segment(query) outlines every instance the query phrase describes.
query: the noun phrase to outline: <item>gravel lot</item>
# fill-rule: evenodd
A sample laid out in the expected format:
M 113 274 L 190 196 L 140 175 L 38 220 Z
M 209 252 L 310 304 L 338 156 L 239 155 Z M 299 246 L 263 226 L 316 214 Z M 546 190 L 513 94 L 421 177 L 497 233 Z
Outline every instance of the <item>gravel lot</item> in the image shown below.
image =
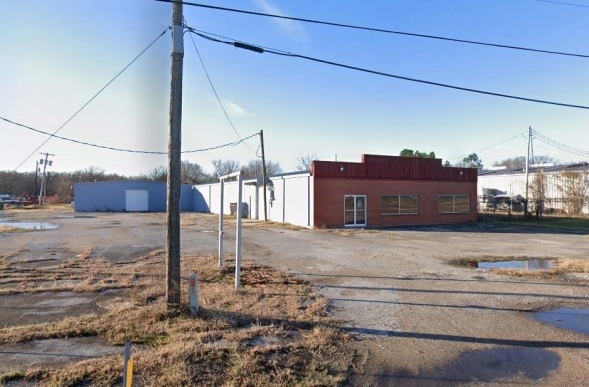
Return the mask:
M 331 301 L 333 313 L 357 339 L 352 345 L 357 349 L 357 364 L 349 385 L 364 386 L 530 385 L 539 386 L 586 386 L 589 379 L 589 336 L 540 323 L 533 319 L 532 312 L 564 306 L 589 307 L 589 280 L 580 276 L 550 280 L 526 280 L 448 264 L 449 260 L 487 255 L 589 259 L 589 239 L 586 235 L 570 232 L 555 232 L 545 229 L 497 228 L 484 225 L 448 227 L 409 228 L 380 231 L 363 230 L 351 231 L 298 231 L 276 228 L 260 229 L 244 223 L 243 240 L 244 258 L 271 265 L 306 279 L 318 287 Z M 18 233 L 0 236 L 2 255 L 12 255 L 14 260 L 59 259 L 60 255 L 92 248 L 94 257 L 104 257 L 113 262 L 125 260 L 165 246 L 164 216 L 160 214 L 93 214 L 82 217 L 56 213 L 43 215 L 50 221 L 60 225 L 59 229 L 39 232 Z M 184 254 L 216 253 L 217 242 L 217 219 L 210 215 L 183 214 L 194 219 L 196 224 L 182 227 L 182 247 Z M 234 230 L 230 225 L 226 230 L 226 253 L 234 252 Z M 30 219 L 26 212 L 18 214 L 18 219 Z M 2 306 L 2 315 L 7 315 L 7 310 Z

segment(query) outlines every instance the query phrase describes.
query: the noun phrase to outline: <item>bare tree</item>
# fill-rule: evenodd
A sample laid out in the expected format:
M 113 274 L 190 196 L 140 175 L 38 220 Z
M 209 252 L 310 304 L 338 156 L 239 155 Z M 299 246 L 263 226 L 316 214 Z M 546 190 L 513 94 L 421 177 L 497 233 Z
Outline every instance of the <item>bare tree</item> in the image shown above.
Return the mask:
M 230 159 L 226 160 L 215 159 L 212 162 L 214 170 L 212 174 L 215 179 L 217 179 L 222 176 L 239 171 L 241 167 L 240 163 L 238 161 Z
M 243 172 L 243 176 L 246 178 L 255 178 L 263 176 L 263 167 L 261 159 L 254 159 L 249 161 L 247 165 L 242 168 Z M 275 162 L 270 160 L 266 160 L 266 168 L 267 176 L 275 175 L 283 172 L 279 162 Z
M 306 155 L 302 155 L 304 154 L 299 155 L 296 159 L 298 165 L 294 168 L 298 171 L 307 171 L 311 170 L 312 162 L 313 160 L 317 160 L 318 158 L 316 153 L 309 153 Z
M 541 170 L 535 173 L 534 172 L 534 177 L 529 186 L 532 202 L 532 210 L 535 212 L 536 218 L 542 217 L 545 205 L 546 199 L 546 187 L 547 183 L 545 173 Z
M 149 171 L 146 175 L 142 175 L 141 178 L 146 179 L 153 181 L 160 182 L 167 182 L 167 167 L 165 166 L 158 166 Z
M 564 207 L 569 216 L 576 215 L 581 213 L 588 199 L 589 189 L 589 172 L 577 172 L 570 171 L 561 173 L 561 183 L 557 186 L 562 195 Z
M 497 167 L 498 166 L 504 166 L 508 169 L 521 169 L 525 168 L 526 158 L 525 156 L 517 156 L 519 157 L 508 158 L 498 162 L 493 163 L 493 166 Z M 541 164 L 552 163 L 556 165 L 561 164 L 558 160 L 548 156 L 543 156 L 535 156 L 531 162 L 533 164 Z
M 202 184 L 210 181 L 212 179 L 210 177 L 200 165 L 195 163 L 191 163 L 187 160 L 183 160 L 181 166 L 181 183 L 184 184 L 192 184 L 190 185 Z

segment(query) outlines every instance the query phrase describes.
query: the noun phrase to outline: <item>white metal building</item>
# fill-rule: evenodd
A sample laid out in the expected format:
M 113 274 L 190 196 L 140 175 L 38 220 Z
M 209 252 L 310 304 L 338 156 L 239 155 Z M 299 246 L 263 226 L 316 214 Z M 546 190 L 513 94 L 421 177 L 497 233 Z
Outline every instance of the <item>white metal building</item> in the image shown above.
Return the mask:
M 589 179 L 589 164 L 588 162 L 564 166 L 556 166 L 537 168 L 531 168 L 528 179 L 528 196 L 532 201 L 534 198 L 534 190 L 538 183 L 536 179 L 542 179 L 542 183 L 545 200 L 545 208 L 550 209 L 566 211 L 567 191 L 570 184 L 570 180 L 569 176 L 578 174 L 579 178 L 579 183 L 586 187 L 584 192 L 585 198 L 582 205 L 582 212 L 589 215 Z M 479 198 L 479 202 L 483 202 L 483 189 L 495 189 L 503 191 L 512 196 L 519 195 L 525 197 L 526 191 L 526 174 L 520 169 L 516 170 L 499 170 L 481 171 L 478 177 L 477 194 Z
M 309 172 L 297 172 L 270 176 L 266 194 L 267 202 L 268 219 L 273 221 L 291 224 L 309 228 L 313 228 L 313 180 Z M 262 178 L 243 180 L 242 204 L 249 219 L 264 219 L 264 200 Z M 194 211 L 201 212 L 219 213 L 220 197 L 220 183 L 214 183 L 195 186 L 193 203 Z M 237 202 L 238 186 L 236 181 L 224 182 L 224 207 L 223 212 L 227 214 L 231 213 L 231 204 Z

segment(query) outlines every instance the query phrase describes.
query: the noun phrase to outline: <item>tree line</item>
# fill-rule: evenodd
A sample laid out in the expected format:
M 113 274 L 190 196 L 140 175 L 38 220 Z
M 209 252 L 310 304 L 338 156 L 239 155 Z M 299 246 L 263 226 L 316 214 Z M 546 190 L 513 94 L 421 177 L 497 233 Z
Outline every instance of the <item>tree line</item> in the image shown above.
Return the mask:
M 133 180 L 167 182 L 167 166 L 156 167 L 143 174 L 135 176 L 127 176 L 114 173 L 107 173 L 104 169 L 94 166 L 72 172 L 64 172 L 46 171 L 46 194 L 55 196 L 55 201 L 67 203 L 73 199 L 73 187 L 75 183 L 110 181 Z M 235 160 L 221 160 L 217 159 L 212 161 L 212 171 L 208 172 L 200 164 L 182 161 L 181 168 L 181 183 L 193 185 L 210 183 L 219 181 L 219 177 L 241 170 L 244 178 L 254 178 L 262 176 L 262 160 L 254 159 L 243 165 Z M 0 171 L 0 194 L 10 194 L 16 197 L 32 197 L 39 194 L 41 182 L 41 174 L 39 173 L 35 182 L 35 172 Z M 268 160 L 266 164 L 266 169 L 269 176 L 284 172 L 279 162 Z

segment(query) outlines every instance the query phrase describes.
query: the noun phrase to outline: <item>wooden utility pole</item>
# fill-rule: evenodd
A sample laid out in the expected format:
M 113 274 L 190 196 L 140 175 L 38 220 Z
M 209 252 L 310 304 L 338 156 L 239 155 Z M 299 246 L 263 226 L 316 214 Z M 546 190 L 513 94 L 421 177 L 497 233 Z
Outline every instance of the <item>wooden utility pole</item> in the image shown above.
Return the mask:
M 55 156 L 54 154 L 44 153 L 41 152 L 40 154 L 45 156 L 45 158 L 40 160 L 43 164 L 42 182 L 41 183 L 39 199 L 39 206 L 43 205 L 42 204 L 42 199 L 44 195 L 44 191 L 46 191 L 45 179 L 46 173 L 46 168 L 49 162 L 48 159 L 49 156 Z
M 528 213 L 528 201 L 529 179 L 529 166 L 530 152 L 532 137 L 532 130 L 531 125 L 529 128 L 527 146 L 527 153 L 525 167 L 526 184 L 525 189 L 525 201 L 524 216 L 527 217 Z
M 180 195 L 181 183 L 180 179 L 181 161 L 181 129 L 182 107 L 182 92 L 183 58 L 184 54 L 183 41 L 183 4 L 174 2 L 172 6 L 172 42 L 171 65 L 171 76 L 169 122 L 168 170 L 167 183 L 167 228 L 166 251 L 167 279 L 167 301 L 169 309 L 177 307 L 180 303 L 181 286 L 180 267 Z
M 265 154 L 264 147 L 263 130 L 261 130 L 260 133 L 261 150 L 262 154 L 262 165 L 263 169 L 262 173 L 263 177 L 263 189 L 264 209 L 264 219 L 265 223 L 268 219 L 267 218 L 267 175 L 266 171 Z

